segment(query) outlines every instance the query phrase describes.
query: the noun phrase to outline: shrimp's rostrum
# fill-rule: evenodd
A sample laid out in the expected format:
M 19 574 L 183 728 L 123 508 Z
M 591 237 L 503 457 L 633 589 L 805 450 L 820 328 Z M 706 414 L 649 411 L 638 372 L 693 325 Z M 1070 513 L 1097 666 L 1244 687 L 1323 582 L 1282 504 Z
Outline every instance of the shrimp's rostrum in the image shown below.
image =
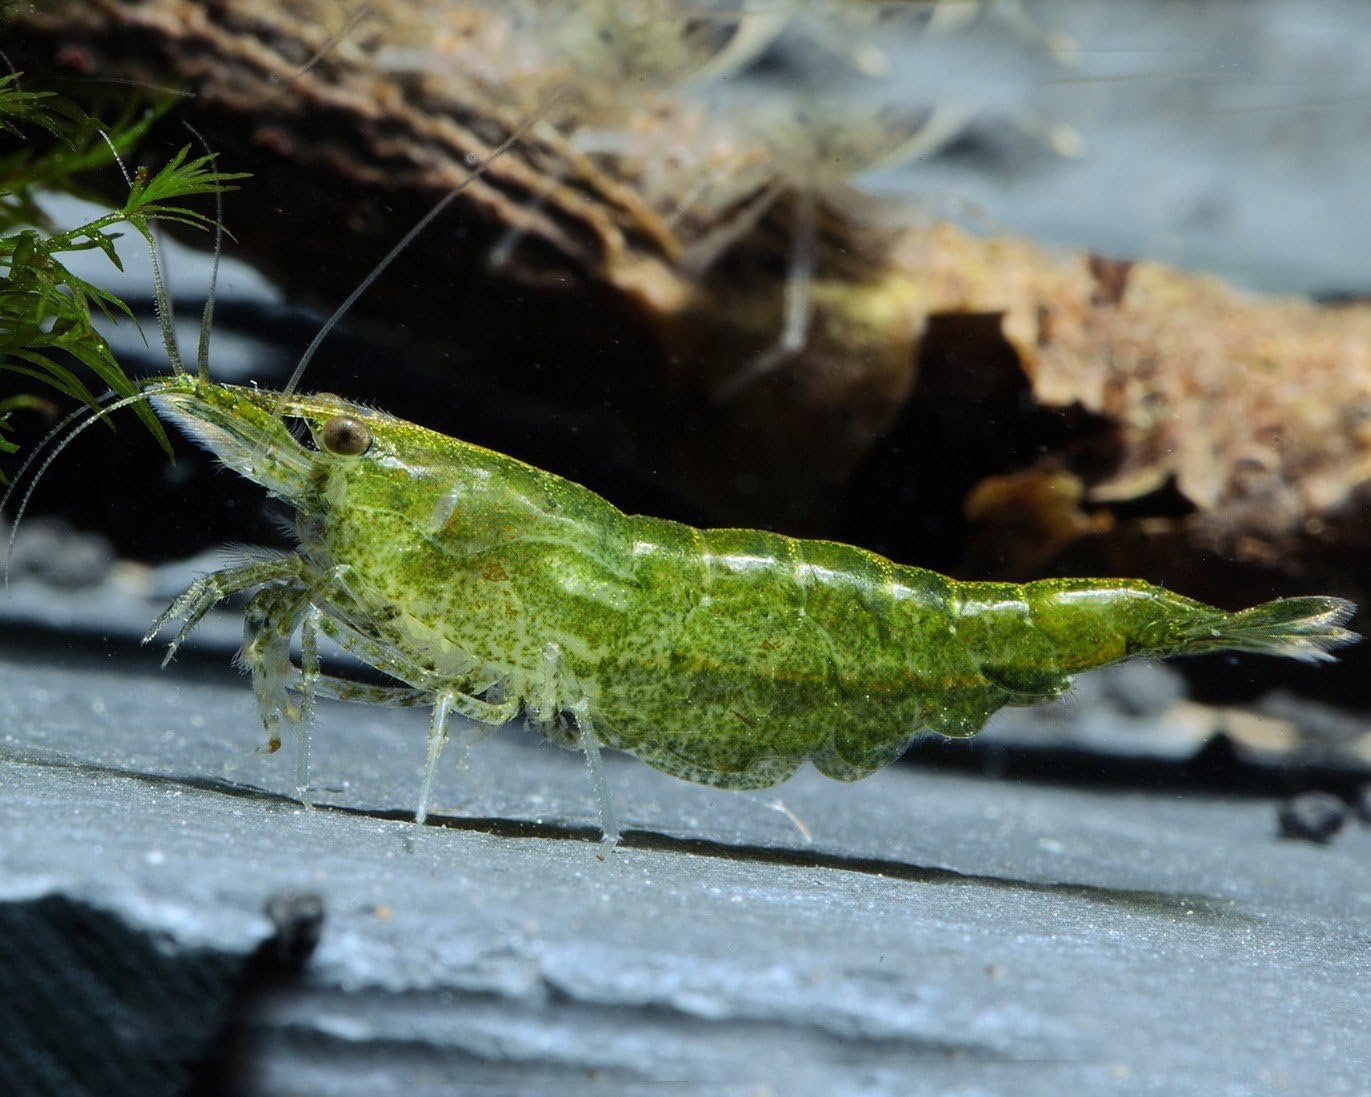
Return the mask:
M 219 597 L 264 583 L 277 593 L 254 600 L 244 651 L 271 741 L 283 720 L 302 723 L 304 712 L 285 692 L 434 706 L 420 819 L 451 711 L 494 725 L 522 714 L 553 741 L 586 751 L 610 840 L 615 834 L 599 765 L 599 746 L 629 752 L 668 774 L 725 788 L 757 788 L 783 781 L 807 760 L 830 777 L 854 781 L 895 760 L 921 730 L 970 737 L 1002 706 L 1031 704 L 1060 696 L 1075 673 L 1138 655 L 1164 656 L 1229 648 L 1318 660 L 1356 636 L 1343 628 L 1353 607 L 1333 597 L 1288 598 L 1231 614 L 1138 580 L 1047 580 L 1026 584 L 960 582 L 850 546 L 742 529 L 703 530 L 655 518 L 626 515 L 589 490 L 511 458 L 331 396 L 288 395 L 218 384 L 185 373 L 149 386 L 155 407 L 228 464 L 295 508 L 300 545 L 294 554 L 208 576 L 174 604 L 152 630 L 178 615 L 188 618 L 175 644 Z M 314 627 L 398 682 L 392 687 L 363 686 L 324 676 L 312 654 Z M 304 666 L 287 659 L 289 635 L 307 629 Z M 292 435 L 290 421 L 304 421 L 311 444 Z

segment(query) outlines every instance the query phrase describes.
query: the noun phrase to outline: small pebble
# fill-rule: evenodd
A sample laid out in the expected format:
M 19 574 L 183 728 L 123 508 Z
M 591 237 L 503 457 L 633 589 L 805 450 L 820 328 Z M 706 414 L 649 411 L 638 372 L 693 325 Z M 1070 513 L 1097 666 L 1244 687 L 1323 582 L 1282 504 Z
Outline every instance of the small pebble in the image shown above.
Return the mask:
M 1124 715 L 1134 717 L 1148 717 L 1160 714 L 1185 696 L 1184 680 L 1174 669 L 1152 662 L 1125 663 L 1113 668 L 1103 684 L 1106 694 Z
M 1281 837 L 1326 844 L 1340 831 L 1346 819 L 1347 805 L 1339 797 L 1323 792 L 1305 792 L 1292 797 L 1281 805 L 1278 817 Z
M 273 924 L 275 933 L 271 943 L 275 945 L 276 960 L 280 967 L 287 970 L 299 970 L 311 956 L 319 943 L 325 920 L 325 909 L 322 897 L 312 892 L 281 891 L 271 895 L 265 905 L 265 912 Z
M 15 540 L 12 563 L 15 573 L 32 575 L 49 586 L 67 589 L 78 589 L 97 585 L 103 581 L 112 569 L 116 556 L 112 545 L 100 535 L 76 530 L 62 520 L 48 517 L 35 517 L 22 526 Z
M 1363 823 L 1371 825 L 1371 784 L 1366 784 L 1361 787 L 1356 803 L 1356 814 Z

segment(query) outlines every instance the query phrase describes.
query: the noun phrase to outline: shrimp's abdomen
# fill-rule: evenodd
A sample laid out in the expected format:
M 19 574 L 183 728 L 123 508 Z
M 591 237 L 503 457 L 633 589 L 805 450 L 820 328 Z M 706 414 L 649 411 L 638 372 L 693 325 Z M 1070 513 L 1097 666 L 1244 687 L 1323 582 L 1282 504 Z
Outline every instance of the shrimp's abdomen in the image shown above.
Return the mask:
M 601 670 L 597 705 L 608 741 L 677 776 L 726 787 L 763 787 L 784 779 L 807 758 L 831 776 L 854 780 L 893 760 L 950 701 L 986 687 L 952 628 L 955 584 L 932 572 L 899 566 L 856 547 L 747 530 L 702 530 L 650 519 L 637 519 L 633 549 L 636 611 L 616 661 Z

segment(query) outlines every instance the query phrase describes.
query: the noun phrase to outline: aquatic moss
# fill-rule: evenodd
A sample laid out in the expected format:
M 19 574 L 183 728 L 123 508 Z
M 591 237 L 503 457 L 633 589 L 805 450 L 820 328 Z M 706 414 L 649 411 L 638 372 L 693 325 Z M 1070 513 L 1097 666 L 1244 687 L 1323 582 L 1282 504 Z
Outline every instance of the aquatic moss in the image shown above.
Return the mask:
M 114 115 L 104 122 L 95 111 L 51 90 L 33 90 L 18 72 L 0 78 L 0 453 L 15 453 L 19 447 L 8 434 L 9 416 L 20 409 L 47 409 L 51 403 L 38 393 L 45 388 L 95 409 L 105 388 L 125 397 L 137 390 L 92 322 L 97 313 L 111 320 L 134 318 L 126 304 L 115 295 L 75 275 L 63 262 L 63 256 L 99 249 L 116 269 L 123 269 L 115 244 L 129 227 L 151 242 L 151 224 L 159 220 L 199 228 L 212 227 L 213 219 L 183 204 L 186 198 L 224 191 L 238 176 L 215 171 L 211 153 L 192 158 L 187 145 L 155 173 L 140 169 L 129 177 L 125 200 L 113 209 L 82 184 L 92 173 L 119 167 L 173 100 L 141 92 L 103 99 Z M 109 211 L 81 225 L 66 227 L 54 223 L 41 206 L 42 193 L 65 192 L 96 201 Z M 164 446 L 168 443 L 160 425 L 146 405 L 136 405 L 139 416 Z

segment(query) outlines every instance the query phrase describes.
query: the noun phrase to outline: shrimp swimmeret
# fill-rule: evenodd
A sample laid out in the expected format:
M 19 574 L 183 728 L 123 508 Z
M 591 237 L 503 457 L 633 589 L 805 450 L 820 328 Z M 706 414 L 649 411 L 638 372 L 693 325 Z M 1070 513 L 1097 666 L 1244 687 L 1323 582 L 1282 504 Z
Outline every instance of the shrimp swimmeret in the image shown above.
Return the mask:
M 300 545 L 296 552 L 214 573 L 199 580 L 160 617 L 148 636 L 184 616 L 171 652 L 215 602 L 234 592 L 260 587 L 247 609 L 242 660 L 251 672 L 263 723 L 274 749 L 284 722 L 299 729 L 299 795 L 307 793 L 305 701 L 315 696 L 433 707 L 417 820 L 421 820 L 452 711 L 492 726 L 521 716 L 555 743 L 583 750 L 598 793 L 606 841 L 617 837 L 599 762 L 600 746 L 625 751 L 672 775 L 725 788 L 760 788 L 785 780 L 807 759 L 829 777 L 854 781 L 897 759 L 921 730 L 956 737 L 974 736 L 998 708 L 1058 698 L 1075 673 L 1137 656 L 1168 656 L 1228 649 L 1320 661 L 1357 636 L 1343 628 L 1355 607 L 1336 597 L 1288 597 L 1232 614 L 1139 580 L 1051 579 L 1025 584 L 957 581 L 850 546 L 743 529 L 700 529 L 651 517 L 626 515 L 590 490 L 500 454 L 331 396 L 287 395 L 215 383 L 187 372 L 147 387 L 154 407 L 222 460 L 295 508 Z M 316 628 L 397 684 L 365 685 L 323 675 L 317 665 Z M 290 641 L 303 629 L 301 665 L 290 660 Z M 309 441 L 297 441 L 289 422 L 304 423 Z

